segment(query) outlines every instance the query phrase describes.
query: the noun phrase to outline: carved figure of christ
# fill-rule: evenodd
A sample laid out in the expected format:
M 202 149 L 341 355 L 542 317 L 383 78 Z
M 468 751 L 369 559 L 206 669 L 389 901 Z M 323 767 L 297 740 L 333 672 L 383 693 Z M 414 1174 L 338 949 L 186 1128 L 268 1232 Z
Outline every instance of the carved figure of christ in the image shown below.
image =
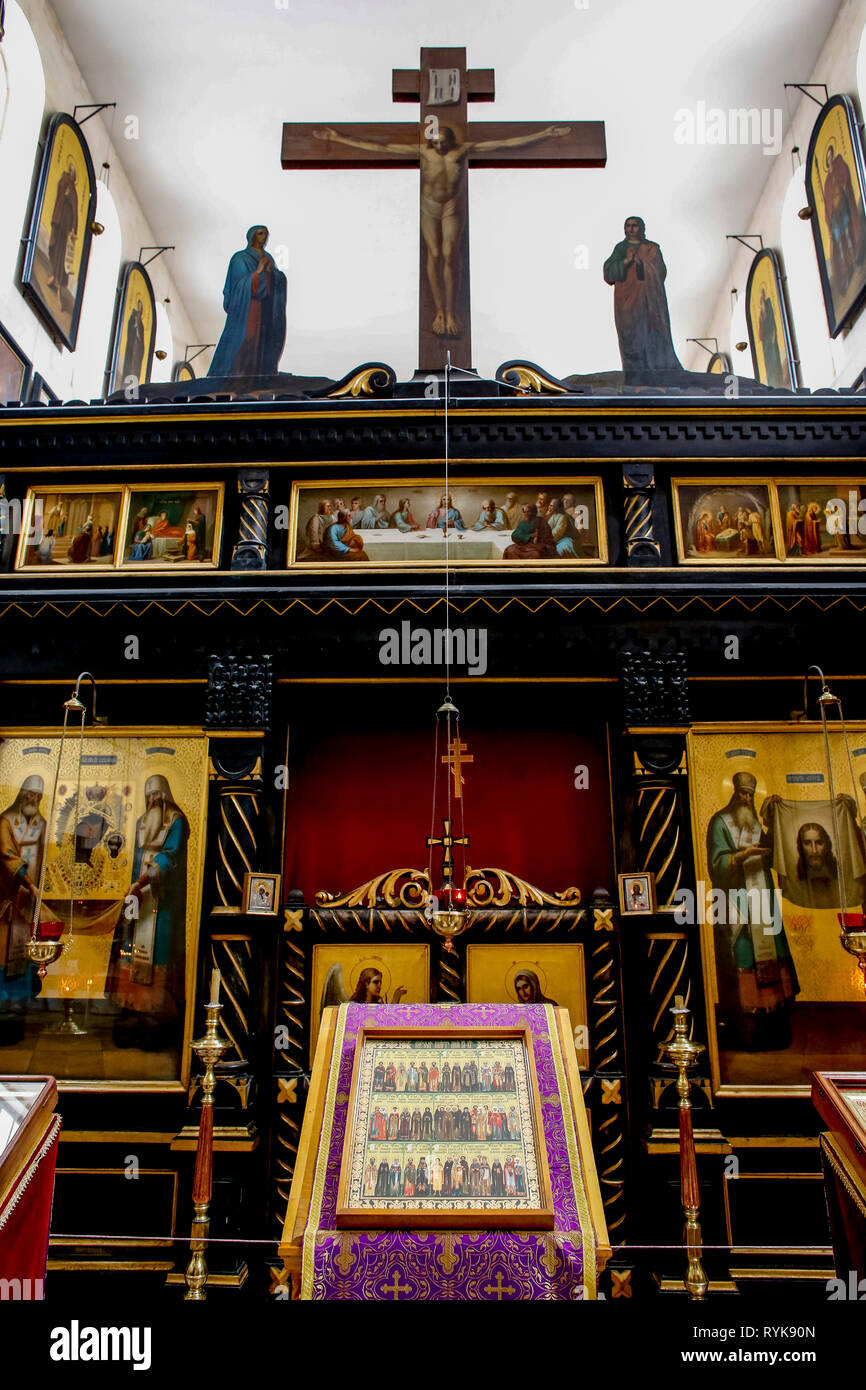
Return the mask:
M 417 144 L 390 142 L 384 145 L 343 135 L 329 127 L 312 131 L 313 137 L 365 151 L 415 156 L 419 160 L 421 179 L 421 231 L 426 249 L 426 274 L 434 309 L 431 331 L 438 337 L 457 338 L 464 333 L 464 324 L 457 310 L 458 297 L 464 268 L 462 264 L 462 233 L 467 213 L 467 185 L 463 176 L 468 156 L 529 145 L 551 138 L 561 138 L 570 134 L 571 126 L 551 126 L 539 131 L 509 138 L 480 141 L 465 140 L 458 142 L 451 127 L 437 122 L 438 132 L 430 138 Z
M 468 122 L 467 103 L 494 100 L 494 73 L 488 69 L 468 69 L 464 48 L 423 48 L 418 70 L 393 70 L 392 100 L 420 105 L 420 121 L 408 123 L 342 123 L 339 129 L 307 123 L 284 123 L 281 162 L 285 169 L 420 168 L 419 371 L 442 371 L 448 350 L 454 367 L 471 368 L 470 281 L 468 222 L 468 168 L 603 168 L 606 162 L 605 131 L 601 121 L 575 121 L 542 127 L 524 122 Z

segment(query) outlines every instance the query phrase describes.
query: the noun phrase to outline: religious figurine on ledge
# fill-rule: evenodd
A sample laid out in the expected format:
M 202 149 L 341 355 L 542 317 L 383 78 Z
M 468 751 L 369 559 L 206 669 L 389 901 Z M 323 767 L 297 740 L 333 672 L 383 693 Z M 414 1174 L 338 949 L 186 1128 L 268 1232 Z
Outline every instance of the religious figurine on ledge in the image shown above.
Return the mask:
M 603 268 L 604 282 L 614 286 L 614 314 L 623 368 L 627 379 L 636 383 L 651 382 L 654 373 L 683 372 L 672 342 L 669 314 L 664 284 L 666 268 L 659 245 L 646 239 L 644 219 L 632 215 L 624 223 L 625 239 L 617 244 Z
M 250 228 L 247 234 L 247 247 L 231 256 L 223 293 L 223 302 L 227 320 L 207 375 L 212 378 L 237 377 L 270 377 L 276 375 L 286 336 L 286 276 L 278 269 L 272 256 L 264 250 L 270 233 L 267 227 L 259 225 Z

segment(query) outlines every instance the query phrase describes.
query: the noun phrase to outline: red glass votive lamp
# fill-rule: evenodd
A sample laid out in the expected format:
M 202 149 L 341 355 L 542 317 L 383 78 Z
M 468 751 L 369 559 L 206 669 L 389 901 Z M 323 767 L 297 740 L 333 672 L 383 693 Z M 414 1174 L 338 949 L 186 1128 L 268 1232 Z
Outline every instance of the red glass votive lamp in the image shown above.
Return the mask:
M 437 891 L 436 896 L 439 901 L 439 911 L 461 911 L 465 909 L 467 904 L 467 894 L 465 889 L 453 886 L 446 882 Z
M 38 941 L 58 941 L 61 937 L 65 928 L 65 922 L 58 920 L 50 920 L 42 920 L 36 925 L 35 938 Z
M 840 925 L 845 931 L 863 931 L 866 924 L 866 917 L 863 912 L 841 912 L 837 914 Z

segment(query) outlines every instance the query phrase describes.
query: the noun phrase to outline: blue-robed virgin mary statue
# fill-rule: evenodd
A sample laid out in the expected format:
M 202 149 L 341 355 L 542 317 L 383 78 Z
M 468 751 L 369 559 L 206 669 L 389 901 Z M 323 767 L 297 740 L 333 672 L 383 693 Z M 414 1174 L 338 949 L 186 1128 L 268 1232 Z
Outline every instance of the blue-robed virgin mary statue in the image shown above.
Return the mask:
M 276 374 L 286 335 L 286 276 L 278 269 L 272 256 L 265 249 L 269 234 L 268 227 L 257 225 L 248 230 L 246 248 L 231 256 L 223 293 L 223 300 L 227 321 L 208 371 L 208 377 L 252 376 L 272 376 Z

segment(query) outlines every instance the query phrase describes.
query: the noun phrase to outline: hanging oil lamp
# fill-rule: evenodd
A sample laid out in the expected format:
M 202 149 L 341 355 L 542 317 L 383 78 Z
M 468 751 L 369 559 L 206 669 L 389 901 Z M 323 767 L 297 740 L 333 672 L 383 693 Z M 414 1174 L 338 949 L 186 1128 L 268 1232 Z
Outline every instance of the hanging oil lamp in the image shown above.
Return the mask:
M 857 807 L 857 787 L 849 741 L 840 699 L 830 691 L 821 668 L 813 665 L 808 668 L 804 681 L 804 715 L 807 705 L 809 675 L 814 671 L 821 680 L 821 690 L 817 701 L 821 719 L 828 786 L 836 846 L 840 844 L 839 806 L 836 794 L 831 758 L 827 712 L 832 707 L 836 707 L 848 765 L 854 806 Z M 840 908 L 838 919 L 842 929 L 840 939 L 843 949 L 856 958 L 866 991 L 866 917 L 861 904 L 859 910 L 852 910 L 848 905 L 841 855 L 837 855 L 836 868 Z
M 86 708 L 79 695 L 82 680 L 89 679 L 93 686 L 94 723 L 96 720 L 96 682 L 90 672 L 83 672 L 78 676 L 72 696 L 63 704 L 64 715 L 47 823 L 46 841 L 43 852 L 38 887 L 35 897 L 30 934 L 26 949 L 29 960 L 36 966 L 39 979 L 44 980 L 49 966 L 57 961 L 69 948 L 72 938 L 74 875 L 69 904 L 69 921 L 42 917 L 42 912 L 48 856 L 48 836 L 53 828 L 58 785 L 70 715 L 80 716 L 78 731 L 78 755 L 76 805 L 76 825 L 78 820 L 80 800 L 82 746 Z M 78 1033 L 82 1031 L 71 1019 L 72 1001 L 68 999 L 64 1001 L 65 1020 L 59 1026 L 59 1030 Z M 68 924 L 69 931 L 66 941 L 61 941 Z

